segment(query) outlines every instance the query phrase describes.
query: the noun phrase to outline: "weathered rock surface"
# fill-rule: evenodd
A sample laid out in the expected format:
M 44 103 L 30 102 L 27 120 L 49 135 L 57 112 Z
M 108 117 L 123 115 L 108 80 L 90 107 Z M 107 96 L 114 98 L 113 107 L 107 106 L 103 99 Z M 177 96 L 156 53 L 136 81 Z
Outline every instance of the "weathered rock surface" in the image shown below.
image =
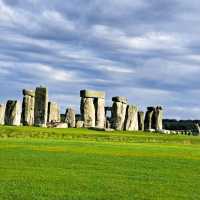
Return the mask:
M 124 128 L 126 131 L 138 131 L 138 109 L 137 107 L 132 105 L 128 105 L 126 111 L 125 125 Z
M 140 111 L 138 113 L 138 128 L 140 131 L 144 131 L 144 112 Z
M 121 102 L 113 102 L 111 118 L 111 125 L 112 123 L 111 127 L 114 129 L 119 130 L 123 130 L 124 128 L 125 119 L 126 113 L 127 104 L 125 104 Z
M 68 128 L 68 124 L 67 123 L 55 122 L 48 122 L 47 125 L 48 128 Z
M 149 130 L 152 129 L 152 117 L 155 110 L 155 108 L 153 107 L 148 107 L 147 110 L 145 117 L 144 128 L 145 130 Z
M 48 120 L 46 121 L 51 122 L 60 122 L 60 109 L 59 105 L 55 102 L 48 102 Z
M 128 103 L 128 101 L 126 97 L 118 96 L 114 97 L 112 99 L 113 102 L 120 102 L 126 104 Z
M 76 125 L 76 116 L 75 118 L 76 114 L 76 111 L 74 109 L 70 108 L 69 107 L 66 111 L 66 115 L 65 122 L 68 123 L 68 127 L 70 128 L 74 128 Z
M 99 98 L 95 99 L 94 101 L 96 113 L 96 127 L 100 128 L 104 128 L 105 126 L 105 99 Z
M 22 111 L 21 120 L 23 125 L 25 125 L 30 126 L 34 124 L 34 114 L 35 98 L 35 92 L 31 90 L 25 90 L 24 88 L 23 92 L 24 98 L 23 96 Z
M 80 93 L 80 97 L 85 98 L 101 98 L 105 99 L 105 92 L 100 91 L 86 90 L 81 90 Z
M 9 100 L 9 102 L 8 100 L 6 104 L 5 117 L 5 124 L 8 125 L 20 126 L 21 116 L 20 104 L 19 102 L 15 100 L 13 101 L 14 100 Z
M 163 122 L 162 124 L 163 118 L 163 111 L 162 107 L 159 107 L 159 106 L 155 108 L 154 111 L 152 118 L 152 128 L 156 130 L 162 130 L 163 128 Z
M 43 87 L 37 87 L 35 93 L 35 100 L 34 117 L 34 122 L 35 126 L 46 127 L 47 120 L 48 106 L 48 92 L 47 88 Z
M 83 128 L 84 126 L 84 121 L 79 120 L 77 121 L 76 122 L 76 128 Z
M 4 125 L 5 121 L 4 123 L 5 113 L 5 105 L 1 104 L 0 105 L 0 125 Z
M 91 127 L 95 127 L 95 110 L 94 99 L 92 98 L 82 98 L 81 101 L 81 112 L 84 123 L 84 127 L 87 128 Z

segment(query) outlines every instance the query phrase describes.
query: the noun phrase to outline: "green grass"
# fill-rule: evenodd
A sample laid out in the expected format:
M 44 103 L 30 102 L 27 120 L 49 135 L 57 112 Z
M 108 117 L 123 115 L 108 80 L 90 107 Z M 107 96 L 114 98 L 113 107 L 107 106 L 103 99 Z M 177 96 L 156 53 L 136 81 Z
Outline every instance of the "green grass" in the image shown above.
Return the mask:
M 0 127 L 0 199 L 5 200 L 66 200 L 124 200 L 128 199 L 133 200 L 196 200 L 200 199 L 200 137 L 186 136 L 169 136 L 156 134 L 129 132 L 100 132 L 84 129 L 48 129 L 28 127 Z

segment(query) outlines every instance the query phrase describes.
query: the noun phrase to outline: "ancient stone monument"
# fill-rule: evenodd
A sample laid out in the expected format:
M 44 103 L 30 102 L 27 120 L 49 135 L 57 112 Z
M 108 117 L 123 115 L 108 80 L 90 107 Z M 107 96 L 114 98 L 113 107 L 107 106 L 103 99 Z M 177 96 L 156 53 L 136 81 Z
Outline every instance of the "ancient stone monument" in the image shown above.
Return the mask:
M 119 130 L 123 130 L 124 128 L 125 119 L 126 115 L 127 102 L 127 98 L 126 97 L 122 97 L 116 96 L 118 97 L 113 97 L 112 100 L 113 102 L 111 116 L 111 127 L 114 129 Z
M 5 121 L 4 123 L 5 113 L 5 105 L 1 104 L 0 105 L 0 125 L 4 125 Z
M 75 115 L 76 117 L 76 113 L 74 109 L 70 108 L 68 108 L 67 110 L 66 108 L 65 121 L 68 125 L 69 128 L 75 128 L 76 126 L 76 119 Z
M 84 90 L 80 91 L 81 102 L 81 106 L 80 107 L 81 113 L 84 123 L 84 127 L 88 128 L 89 127 L 93 127 L 104 128 L 105 120 L 105 94 L 104 92 L 88 90 Z
M 147 107 L 147 111 L 145 116 L 144 127 L 145 130 L 151 130 L 152 128 L 152 117 L 155 110 L 155 108 L 153 107 Z
M 140 111 L 138 113 L 138 127 L 140 131 L 144 131 L 144 112 Z
M 31 90 L 25 90 L 25 88 L 22 92 L 24 96 L 23 98 L 22 109 L 21 121 L 23 125 L 25 125 L 30 126 L 34 124 L 34 114 L 35 98 L 35 92 Z
M 35 93 L 35 100 L 34 117 L 34 122 L 35 126 L 46 127 L 47 120 L 48 106 L 48 92 L 47 88 L 43 87 L 37 87 Z
M 163 128 L 163 123 L 162 125 L 163 117 L 163 111 L 162 107 L 158 106 L 154 109 L 154 112 L 152 118 L 152 129 L 158 130 L 162 130 Z
M 125 125 L 124 130 L 131 131 L 138 131 L 138 109 L 137 107 L 132 105 L 128 105 L 126 110 Z
M 6 125 L 10 125 L 19 126 L 20 125 L 21 117 L 20 103 L 18 101 L 14 100 L 8 100 L 6 104 L 5 117 L 5 123 Z
M 48 117 L 47 122 L 60 122 L 60 109 L 59 105 L 55 102 L 48 102 Z

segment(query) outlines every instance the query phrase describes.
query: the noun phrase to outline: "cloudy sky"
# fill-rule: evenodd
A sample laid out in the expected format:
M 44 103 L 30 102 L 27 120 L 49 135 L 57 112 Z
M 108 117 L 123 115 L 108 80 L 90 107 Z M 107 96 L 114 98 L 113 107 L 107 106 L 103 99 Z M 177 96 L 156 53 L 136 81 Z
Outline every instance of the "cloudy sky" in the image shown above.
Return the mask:
M 4 102 L 8 99 L 17 99 L 22 100 L 21 89 L 26 88 L 34 88 L 39 85 L 46 85 L 49 89 L 49 96 L 51 100 L 59 102 L 63 110 L 70 105 L 79 110 L 79 90 L 83 88 L 101 90 L 105 90 L 107 94 L 107 105 L 111 105 L 111 97 L 118 95 L 127 96 L 130 104 L 135 104 L 144 110 L 150 105 L 162 105 L 165 109 L 165 118 L 200 119 L 200 4 L 199 0 L 122 0 L 75 0 L 71 1 L 61 0 L 0 0 L 0 102 Z

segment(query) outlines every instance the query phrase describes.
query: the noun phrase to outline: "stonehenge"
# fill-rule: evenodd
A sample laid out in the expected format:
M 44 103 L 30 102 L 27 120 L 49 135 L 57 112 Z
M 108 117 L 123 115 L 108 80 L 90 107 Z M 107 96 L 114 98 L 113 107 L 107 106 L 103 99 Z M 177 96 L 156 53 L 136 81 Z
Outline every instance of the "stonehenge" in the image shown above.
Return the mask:
M 140 111 L 138 113 L 138 128 L 140 131 L 144 131 L 144 112 Z
M 23 98 L 22 109 L 21 121 L 23 125 L 32 126 L 34 123 L 34 114 L 35 98 L 35 92 L 31 90 L 26 90 L 25 88 L 22 92 L 24 96 Z
M 80 109 L 83 121 L 84 121 L 84 127 L 87 128 L 96 127 L 100 128 L 104 128 L 105 122 L 105 92 L 89 90 L 81 90 L 80 93 L 81 100 Z
M 76 126 L 76 113 L 74 109 L 70 108 L 69 107 L 66 111 L 65 117 L 65 121 L 68 125 L 69 128 L 75 128 Z
M 55 102 L 48 102 L 48 113 L 47 122 L 51 123 L 52 122 L 60 122 L 60 116 L 61 118 L 60 114 L 60 110 L 59 105 Z
M 20 103 L 16 100 L 8 100 L 6 104 L 5 115 L 5 125 L 21 126 L 20 125 L 21 120 L 21 116 Z
M 132 105 L 128 105 L 127 107 L 125 121 L 125 126 L 124 130 L 131 131 L 137 131 L 139 130 L 138 123 L 138 109 L 137 107 Z
M 37 126 L 42 127 L 46 127 L 47 120 L 48 106 L 48 92 L 47 88 L 43 87 L 39 86 L 41 87 L 37 87 L 35 91 L 35 99 L 34 116 L 34 125 Z
M 163 119 L 163 110 L 161 106 L 153 107 L 148 107 L 146 113 L 139 111 L 137 106 L 129 104 L 127 98 L 122 96 L 116 96 L 112 98 L 112 106 L 105 106 L 105 92 L 101 91 L 87 90 L 81 90 L 80 95 L 81 99 L 80 104 L 80 114 L 77 114 L 75 110 L 71 107 L 67 108 L 65 114 L 61 113 L 60 106 L 55 102 L 49 101 L 48 90 L 46 87 L 40 86 L 34 90 L 22 89 L 23 99 L 21 107 L 19 101 L 15 101 L 11 100 L 7 101 L 6 106 L 0 103 L 0 125 L 11 125 L 20 126 L 18 125 L 57 128 L 90 128 L 98 130 L 139 131 L 149 130 L 162 131 L 163 127 L 162 123 Z
M 127 99 L 126 97 L 122 97 L 116 96 L 118 97 L 113 97 L 112 100 L 113 102 L 111 114 L 111 127 L 116 130 L 124 130 L 125 119 L 126 115 L 127 103 Z
M 5 105 L 4 104 L 0 104 L 0 125 L 4 125 L 5 109 Z
M 162 120 L 163 122 L 163 111 L 162 107 L 158 106 L 156 107 L 147 107 L 147 111 L 145 117 L 144 125 L 144 129 L 148 131 L 153 130 L 154 130 L 158 131 L 163 129 Z

